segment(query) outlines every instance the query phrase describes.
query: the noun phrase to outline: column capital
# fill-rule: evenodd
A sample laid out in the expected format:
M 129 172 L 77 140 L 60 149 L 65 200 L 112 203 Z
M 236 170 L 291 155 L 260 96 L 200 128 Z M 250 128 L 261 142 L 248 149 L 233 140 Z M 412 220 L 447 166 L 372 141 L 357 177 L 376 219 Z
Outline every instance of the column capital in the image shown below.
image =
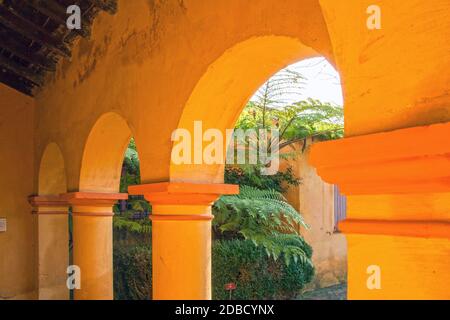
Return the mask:
M 143 195 L 152 205 L 152 215 L 149 217 L 154 221 L 210 221 L 214 218 L 211 213 L 211 205 L 222 195 L 239 194 L 239 186 L 227 184 L 203 184 L 172 182 L 165 182 L 160 183 L 129 186 L 129 193 L 132 195 Z
M 326 182 L 339 185 L 342 192 L 347 195 L 417 193 L 450 192 L 450 145 L 447 140 L 450 135 L 450 122 L 440 124 L 402 129 L 393 131 L 353 137 L 338 140 L 319 143 L 312 146 L 309 159 L 311 164 L 316 167 L 319 175 Z
M 61 198 L 67 201 L 71 205 L 73 206 L 73 215 L 86 216 L 113 216 L 112 206 L 119 200 L 124 200 L 128 199 L 128 193 L 104 193 L 82 192 L 74 192 L 72 193 L 61 194 Z
M 60 195 L 52 195 L 38 196 L 34 195 L 28 197 L 28 201 L 33 208 L 32 211 L 33 214 L 68 214 L 68 209 L 69 205 L 66 200 L 62 199 Z
M 217 198 L 222 195 L 230 195 L 239 193 L 239 185 L 223 184 L 201 184 L 177 182 L 164 182 L 162 183 L 147 184 L 139 185 L 129 186 L 128 190 L 130 195 L 144 195 L 144 197 L 154 205 L 212 205 Z

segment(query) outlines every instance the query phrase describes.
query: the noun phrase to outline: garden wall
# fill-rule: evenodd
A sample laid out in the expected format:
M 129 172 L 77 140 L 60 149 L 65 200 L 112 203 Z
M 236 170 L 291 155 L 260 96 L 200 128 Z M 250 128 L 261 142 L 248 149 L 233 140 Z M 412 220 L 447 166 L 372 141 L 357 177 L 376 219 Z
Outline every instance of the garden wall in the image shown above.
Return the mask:
M 289 203 L 302 214 L 311 229 L 307 230 L 302 229 L 301 232 L 305 239 L 313 247 L 313 260 L 316 270 L 316 274 L 314 280 L 308 285 L 308 289 L 322 288 L 345 282 L 347 278 L 347 244 L 344 234 L 334 232 L 334 189 L 333 185 L 327 184 L 317 175 L 316 171 L 308 162 L 309 146 L 314 142 L 308 138 L 307 146 L 303 152 L 303 142 L 296 143 L 282 151 L 287 152 L 296 152 L 295 159 L 282 160 L 281 167 L 292 166 L 293 172 L 301 181 L 299 187 L 291 186 L 286 194 Z

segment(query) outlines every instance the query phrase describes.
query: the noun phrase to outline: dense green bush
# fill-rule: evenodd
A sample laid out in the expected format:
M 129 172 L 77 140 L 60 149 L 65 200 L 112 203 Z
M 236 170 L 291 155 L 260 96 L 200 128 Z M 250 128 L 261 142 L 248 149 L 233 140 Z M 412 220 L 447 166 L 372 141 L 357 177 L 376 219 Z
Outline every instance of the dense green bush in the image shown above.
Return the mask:
M 309 282 L 311 281 L 314 274 L 314 269 L 312 265 L 298 262 L 293 262 L 286 264 L 282 257 L 276 260 L 268 256 L 265 249 L 261 246 L 257 247 L 250 240 L 231 240 L 227 241 L 215 241 L 213 246 L 212 255 L 212 273 L 213 299 L 220 300 L 229 298 L 228 292 L 224 290 L 225 284 L 233 282 L 237 285 L 237 289 L 233 293 L 233 299 L 239 300 L 244 299 L 256 300 L 271 299 L 288 299 L 296 297 L 301 289 Z M 311 258 L 312 252 L 311 247 L 299 238 L 298 241 L 287 240 L 286 245 L 293 245 L 300 246 Z M 284 241 L 282 236 L 277 241 Z
M 263 166 L 259 165 L 226 165 L 225 170 L 224 178 L 226 184 L 236 184 L 249 186 L 260 189 L 264 189 L 275 190 L 279 192 L 285 192 L 291 186 L 297 186 L 300 184 L 300 180 L 295 176 L 291 167 L 289 167 L 284 171 L 277 171 L 277 173 L 273 175 L 264 175 L 261 170 Z
M 151 245 L 126 245 L 116 242 L 114 248 L 114 298 L 117 300 L 146 300 L 151 299 L 151 285 L 152 281 L 151 266 Z
M 287 299 L 295 297 L 299 292 L 313 277 L 314 271 L 312 265 L 292 262 L 287 265 L 282 256 L 275 261 L 272 257 L 269 257 L 263 247 L 256 247 L 250 240 L 232 240 L 230 241 L 214 241 L 212 248 L 212 281 L 213 299 L 228 299 L 228 293 L 224 288 L 225 284 L 232 282 L 237 283 L 237 288 L 233 293 L 233 299 Z M 115 299 L 122 300 L 142 300 L 151 299 L 151 244 L 141 245 L 128 245 L 117 241 L 114 248 L 114 289 Z M 290 238 L 279 237 L 275 240 L 285 244 L 299 247 L 311 257 L 311 247 L 300 238 L 294 241 Z

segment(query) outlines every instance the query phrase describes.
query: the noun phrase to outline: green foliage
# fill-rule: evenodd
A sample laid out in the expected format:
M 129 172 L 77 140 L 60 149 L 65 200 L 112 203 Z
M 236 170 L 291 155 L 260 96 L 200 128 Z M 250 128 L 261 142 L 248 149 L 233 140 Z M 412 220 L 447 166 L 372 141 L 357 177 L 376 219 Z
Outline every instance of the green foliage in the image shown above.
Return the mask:
M 261 107 L 257 104 L 250 102 L 244 110 L 237 123 L 236 128 L 245 129 L 272 129 L 277 128 L 280 132 L 280 149 L 297 141 L 310 137 L 316 137 L 323 140 L 338 139 L 343 137 L 343 107 L 328 103 L 324 103 L 317 100 L 309 99 L 284 106 L 279 108 Z
M 214 241 L 212 247 L 212 290 L 214 299 L 228 299 L 228 293 L 224 289 L 224 285 L 231 282 L 237 283 L 237 289 L 233 294 L 233 299 L 283 299 L 294 298 L 305 285 L 312 280 L 314 270 L 312 266 L 299 263 L 292 263 L 288 265 L 282 262 L 284 257 L 276 261 L 268 257 L 263 247 L 256 247 L 250 240 L 233 240 L 231 241 Z M 152 285 L 151 272 L 152 264 L 151 257 L 152 251 L 150 242 L 141 241 L 142 244 L 125 245 L 115 243 L 114 250 L 114 297 L 118 300 L 146 300 L 151 299 Z M 299 238 L 295 240 L 287 236 L 276 236 L 273 241 L 285 246 L 296 246 L 310 257 L 312 253 L 311 247 Z
M 276 261 L 268 257 L 262 247 L 255 247 L 251 241 L 247 240 L 233 240 L 229 241 L 215 241 L 213 246 L 212 255 L 212 271 L 213 299 L 229 299 L 229 294 L 224 289 L 224 285 L 231 282 L 236 283 L 237 288 L 233 293 L 232 298 L 237 300 L 246 299 L 252 299 L 256 300 L 267 299 L 290 299 L 296 297 L 298 293 L 306 284 L 312 280 L 314 273 L 314 269 L 310 264 L 305 265 L 298 263 L 285 264 L 280 260 Z M 286 246 L 296 246 L 307 254 L 310 259 L 312 251 L 310 246 L 300 239 L 294 240 L 288 237 L 278 236 L 273 241 Z
M 311 261 L 308 257 L 307 253 L 294 246 L 286 246 L 274 241 L 274 237 L 283 235 L 292 239 L 290 240 L 301 239 L 297 241 L 302 241 L 299 232 L 299 226 L 309 228 L 301 216 L 286 200 L 281 193 L 274 190 L 262 190 L 247 186 L 240 186 L 240 195 L 227 196 L 223 196 L 213 205 L 213 211 L 215 218 L 213 221 L 213 230 L 216 238 L 221 239 L 231 239 L 242 238 L 250 240 L 256 245 L 264 248 L 268 256 L 272 256 L 275 261 L 282 255 L 284 255 L 286 264 L 290 264 L 291 258 L 295 262 L 299 261 L 303 264 L 313 265 Z
M 317 136 L 322 139 L 335 139 L 343 137 L 343 107 L 311 99 L 301 100 L 301 93 L 305 80 L 301 74 L 288 68 L 281 71 L 267 81 L 258 91 L 253 98 L 247 105 L 236 124 L 236 128 L 243 129 L 278 129 L 280 133 L 280 149 L 292 143 L 305 138 L 313 136 Z M 297 99 L 297 102 L 291 103 L 285 99 L 288 97 L 291 101 Z
M 128 185 L 133 185 L 140 184 L 140 166 L 139 159 L 136 147 L 135 140 L 132 138 L 127 149 L 125 153 L 123 164 L 121 177 L 120 184 L 120 192 L 128 192 Z
M 152 275 L 152 262 L 151 258 L 152 254 L 151 246 L 136 246 L 118 245 L 116 244 L 114 248 L 114 298 L 117 300 L 147 300 L 151 299 L 152 289 L 151 291 Z
M 290 68 L 286 68 L 278 72 L 273 76 L 262 86 L 260 88 L 252 99 L 251 103 L 262 110 L 279 108 L 289 104 L 285 97 L 295 97 L 300 99 L 302 89 L 305 83 L 305 78 L 298 72 Z
M 148 219 L 132 219 L 132 214 L 133 216 L 134 211 L 128 211 L 121 215 L 114 215 L 113 220 L 113 226 L 116 231 L 124 231 L 141 234 L 143 233 L 147 234 L 151 234 L 151 221 Z
M 284 171 L 279 171 L 274 175 L 264 175 L 261 173 L 260 166 L 254 165 L 245 165 L 233 166 L 227 165 L 225 168 L 225 183 L 232 184 L 247 185 L 259 189 L 268 189 L 275 190 L 279 192 L 285 192 L 289 186 L 299 186 L 300 180 L 293 174 L 291 166 Z

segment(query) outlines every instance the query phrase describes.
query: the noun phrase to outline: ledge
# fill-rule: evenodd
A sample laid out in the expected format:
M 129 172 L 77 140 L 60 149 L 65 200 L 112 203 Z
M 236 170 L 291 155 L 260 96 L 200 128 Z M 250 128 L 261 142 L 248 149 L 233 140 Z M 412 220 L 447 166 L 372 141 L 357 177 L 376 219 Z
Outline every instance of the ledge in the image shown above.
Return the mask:
M 214 216 L 210 214 L 190 215 L 163 215 L 153 214 L 149 216 L 150 220 L 155 221 L 210 221 L 214 219 Z
M 129 186 L 128 190 L 130 195 L 141 195 L 151 193 L 159 193 L 182 194 L 213 194 L 222 195 L 239 194 L 239 185 L 223 184 L 196 184 L 192 183 L 170 182 L 162 182 L 164 183 L 146 184 Z
M 323 180 L 332 184 L 338 184 L 342 192 L 347 195 L 368 194 L 384 194 L 430 192 L 450 192 L 450 122 L 446 123 L 404 129 L 319 143 L 312 146 L 309 160 Z
M 68 206 L 68 202 L 59 195 L 47 195 L 43 196 L 29 196 L 28 199 L 29 204 L 34 207 L 39 207 L 43 206 L 52 207 L 56 206 L 59 207 L 64 206 Z
M 128 199 L 128 193 L 101 193 L 79 192 L 70 193 L 62 194 L 61 198 L 73 205 L 106 205 L 113 204 L 119 200 L 124 200 Z
M 141 185 L 129 186 L 128 190 L 130 195 L 144 195 L 144 197 L 154 205 L 162 204 L 165 205 L 169 204 L 174 205 L 208 205 L 213 203 L 219 196 L 224 195 L 239 194 L 239 185 L 221 184 L 202 184 L 173 182 L 163 182 L 165 183 L 145 184 Z
M 450 239 L 450 221 L 400 221 L 378 220 L 366 220 L 348 219 L 339 223 L 339 230 L 346 235 L 352 234 L 373 235 L 383 235 L 408 237 L 431 238 L 439 238 Z
M 68 215 L 69 203 L 58 195 L 47 195 L 43 196 L 29 196 L 28 201 L 32 208 L 31 214 L 46 215 Z

